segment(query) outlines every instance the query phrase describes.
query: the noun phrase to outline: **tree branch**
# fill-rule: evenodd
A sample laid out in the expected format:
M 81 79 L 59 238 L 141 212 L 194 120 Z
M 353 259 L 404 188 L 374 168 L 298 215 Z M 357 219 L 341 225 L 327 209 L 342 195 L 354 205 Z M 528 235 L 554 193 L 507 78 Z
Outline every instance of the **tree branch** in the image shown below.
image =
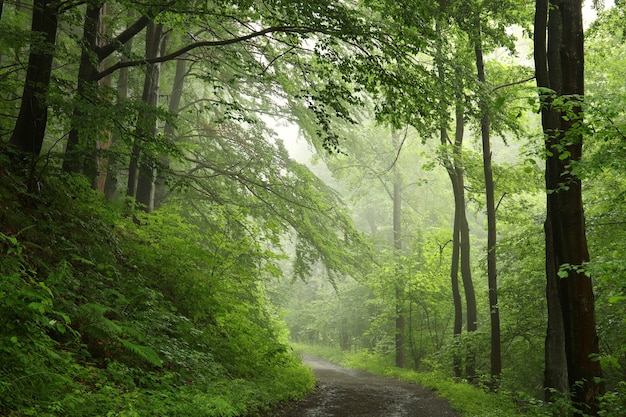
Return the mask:
M 240 37 L 215 41 L 202 41 L 193 43 L 169 54 L 163 56 L 150 59 L 137 60 L 120 62 L 100 72 L 96 75 L 95 80 L 99 80 L 122 68 L 142 65 L 145 64 L 152 64 L 170 61 L 194 49 L 205 47 L 225 46 L 238 43 L 275 32 L 290 33 L 306 33 L 319 32 L 319 30 L 302 26 L 273 26 Z
M 490 91 L 494 92 L 500 89 L 524 83 L 532 80 L 535 79 L 535 76 L 532 76 L 525 79 L 512 82 L 496 86 Z
M 107 44 L 97 48 L 97 55 L 99 62 L 101 62 L 115 51 L 118 45 L 123 45 L 131 39 L 147 26 L 150 21 L 152 16 L 142 16 L 130 26 L 120 33 L 117 37 Z M 107 75 L 101 76 L 98 73 L 98 79 L 100 79 Z

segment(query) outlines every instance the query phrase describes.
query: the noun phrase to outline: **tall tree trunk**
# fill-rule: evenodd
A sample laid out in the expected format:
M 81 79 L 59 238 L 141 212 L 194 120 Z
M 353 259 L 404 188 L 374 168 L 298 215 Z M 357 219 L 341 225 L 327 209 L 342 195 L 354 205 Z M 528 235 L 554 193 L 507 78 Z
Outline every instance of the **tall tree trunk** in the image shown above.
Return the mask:
M 99 71 L 103 65 L 105 59 L 109 58 L 116 49 L 118 44 L 126 44 L 149 23 L 149 16 L 143 16 L 130 25 L 114 39 L 106 43 L 102 41 L 106 38 L 98 36 L 102 29 L 102 14 L 106 7 L 96 0 L 90 0 L 87 5 L 83 33 L 83 47 L 79 67 L 75 105 L 72 118 L 72 127 L 69 133 L 63 165 L 63 171 L 85 174 L 89 178 L 93 188 L 98 188 L 99 183 L 104 176 L 104 161 L 98 154 L 101 147 L 107 147 L 109 143 L 108 134 L 102 135 L 97 126 L 80 127 L 93 117 L 83 110 L 98 105 L 99 93 Z M 110 79 L 110 75 L 104 78 Z
M 553 250 L 554 244 L 552 240 L 553 233 L 550 222 L 546 221 L 544 224 L 546 244 L 546 293 L 548 317 L 545 345 L 545 358 L 544 381 L 546 399 L 551 400 L 553 390 L 557 392 L 564 393 L 569 390 L 564 337 L 565 333 L 558 288 L 559 286 L 558 267 L 555 263 L 555 258 L 550 254 Z M 560 73 L 559 60 L 550 64 L 552 68 L 551 73 L 548 72 L 547 42 L 548 0 L 538 0 L 536 4 L 534 39 L 534 56 L 536 68 L 536 78 L 538 87 L 560 89 L 560 79 L 555 76 Z M 558 126 L 558 115 L 551 108 L 552 96 L 547 92 L 540 93 L 542 122 L 547 139 L 550 130 Z M 558 48 L 561 42 L 560 37 L 560 30 L 550 34 L 550 49 Z M 561 15 L 557 13 L 552 13 L 551 19 L 554 26 Z
M 459 280 L 460 262 L 460 251 L 461 243 L 460 239 L 461 217 L 461 213 L 465 211 L 464 204 L 460 200 L 458 191 L 459 187 L 454 158 L 449 150 L 451 143 L 448 132 L 448 118 L 446 117 L 441 123 L 439 131 L 440 135 L 440 141 L 444 154 L 442 158 L 443 164 L 448 174 L 452 187 L 454 199 L 454 215 L 452 241 L 452 252 L 450 273 L 451 287 L 454 311 L 453 338 L 454 345 L 453 352 L 453 369 L 454 375 L 458 378 L 462 377 L 462 360 L 459 349 L 461 340 L 463 324 L 463 315 L 462 300 L 460 292 Z M 463 122 L 462 117 L 462 112 L 458 112 L 459 108 L 457 104 L 455 115 L 455 137 L 462 133 Z M 438 61 L 437 66 L 440 85 L 445 85 L 446 77 L 444 68 L 442 63 Z M 441 54 L 444 49 L 444 45 L 440 42 L 436 47 Z M 437 31 L 441 30 L 439 22 L 437 22 Z M 446 93 L 442 90 L 441 94 L 445 97 Z
M 47 97 L 50 83 L 58 22 L 60 2 L 56 0 L 34 0 L 33 6 L 31 30 L 33 34 L 39 33 L 43 35 L 44 43 L 40 46 L 32 44 L 29 55 L 27 71 L 19 114 L 9 142 L 12 148 L 19 153 L 35 158 L 40 154 L 45 134 L 48 116 L 48 108 Z
M 176 61 L 176 68 L 175 75 L 169 102 L 168 110 L 171 115 L 178 115 L 180 108 L 180 103 L 182 98 L 184 82 L 187 74 L 186 58 L 182 57 Z M 166 181 L 166 177 L 170 164 L 169 156 L 166 152 L 162 154 L 160 162 L 160 169 L 157 176 L 155 184 L 155 194 L 154 203 L 155 209 L 160 207 L 166 198 L 168 193 Z M 176 137 L 174 127 L 171 123 L 167 123 L 164 127 L 165 139 L 172 143 L 176 142 Z
M 111 130 L 105 131 L 101 141 L 97 142 L 95 153 L 96 158 L 95 163 L 95 167 L 97 174 L 95 183 L 92 184 L 93 188 L 104 193 L 108 169 L 108 159 L 99 151 L 107 150 L 111 147 L 114 138 Z M 104 41 L 108 28 L 103 24 L 110 9 L 106 2 L 101 9 L 101 14 L 98 40 L 100 46 L 104 46 Z M 99 83 L 108 90 L 112 90 L 113 84 L 113 76 L 110 74 L 100 80 Z M 102 70 L 112 64 L 113 56 L 108 56 L 100 65 L 99 70 Z M 88 158 L 83 166 L 83 170 L 87 171 L 89 164 Z
M 62 168 L 66 172 L 83 173 L 88 177 L 92 185 L 96 184 L 98 174 L 97 170 L 95 150 L 95 137 L 88 137 L 93 135 L 94 131 L 91 121 L 94 115 L 88 115 L 84 110 L 95 103 L 98 92 L 98 86 L 94 79 L 98 71 L 95 61 L 96 60 L 101 17 L 101 4 L 97 1 L 92 0 L 87 3 L 83 31 L 82 49 L 78 74 L 77 88 L 72 117 L 72 127 L 69 133 Z M 90 124 L 89 128 L 80 127 L 86 123 Z
M 456 347 L 459 346 L 462 333 L 463 323 L 463 314 L 462 301 L 459 283 L 461 236 L 460 232 L 462 220 L 462 214 L 465 210 L 464 203 L 460 198 L 459 187 L 457 172 L 454 165 L 454 159 L 448 155 L 444 155 L 443 162 L 451 182 L 455 204 L 452 244 L 451 275 L 451 287 L 453 299 L 454 313 L 454 322 L 453 331 L 455 347 L 453 350 L 453 369 L 455 376 L 460 378 L 462 375 L 462 360 Z M 450 141 L 446 126 L 440 128 L 440 138 L 441 144 L 446 150 L 450 145 Z M 462 121 L 459 122 L 460 115 L 457 112 L 457 130 Z
M 107 163 L 106 178 L 104 186 L 104 192 L 107 199 L 111 201 L 114 197 L 117 190 L 118 178 L 118 168 L 120 164 L 117 158 L 110 158 Z M 117 96 L 119 102 L 124 102 L 128 99 L 130 67 L 120 68 L 118 75 L 117 88 Z M 128 60 L 132 47 L 133 40 L 131 37 L 124 45 L 122 51 L 122 61 Z M 117 141 L 119 140 L 118 133 L 114 133 L 111 139 L 111 146 L 114 146 Z
M 464 170 L 461 156 L 464 134 L 464 123 L 463 108 L 460 100 L 457 100 L 456 111 L 456 119 L 455 140 L 453 148 L 454 158 L 454 167 L 457 186 L 455 190 L 455 211 L 458 210 L 459 216 L 460 263 L 461 275 L 463 285 L 466 304 L 466 328 L 469 335 L 477 330 L 477 307 L 474 287 L 471 272 L 471 247 L 469 226 L 466 214 L 466 208 L 464 178 Z M 466 377 L 471 381 L 475 379 L 475 354 L 471 339 L 468 344 L 466 359 Z
M 492 167 L 492 155 L 490 143 L 490 125 L 489 110 L 485 98 L 481 98 L 481 133 L 483 157 L 483 166 L 485 185 L 487 220 L 487 264 L 490 320 L 491 340 L 491 353 L 490 357 L 492 389 L 496 388 L 502 372 L 501 343 L 500 320 L 498 298 L 496 252 L 497 235 L 496 222 L 495 194 Z M 486 87 L 486 77 L 485 73 L 482 43 L 482 37 L 479 20 L 478 25 L 478 37 L 475 43 L 476 66 L 478 79 L 482 85 Z
M 128 191 L 129 195 L 134 196 L 141 209 L 148 212 L 152 211 L 154 202 L 154 185 L 155 171 L 154 156 L 147 153 L 145 148 L 148 141 L 155 137 L 157 132 L 157 120 L 154 111 L 158 104 L 160 73 L 161 63 L 155 64 L 146 64 L 146 71 L 142 99 L 147 106 L 145 114 L 140 117 L 137 123 L 136 136 L 133 147 L 129 169 L 129 176 Z M 147 26 L 146 47 L 146 59 L 159 57 L 163 25 L 151 23 Z
M 402 368 L 406 367 L 405 342 L 405 334 L 404 299 L 404 277 L 401 275 L 396 277 L 395 290 L 395 338 L 396 366 Z M 398 256 L 402 253 L 402 224 L 401 220 L 402 206 L 402 179 L 398 167 L 394 165 L 393 200 L 393 233 L 394 247 Z M 400 142 L 397 132 L 393 130 L 392 135 L 396 151 L 400 153 Z
M 535 22 L 535 58 L 537 85 L 550 89 L 566 103 L 567 109 L 557 108 L 546 90 L 540 96 L 542 107 L 542 122 L 546 139 L 546 168 L 547 212 L 545 224 L 547 291 L 549 321 L 546 342 L 545 387 L 564 391 L 570 389 L 573 402 L 581 411 L 590 415 L 597 415 L 599 397 L 604 391 L 604 385 L 596 381 L 602 376 L 600 365 L 593 357 L 599 353 L 595 318 L 592 282 L 583 269 L 589 258 L 585 231 L 585 223 L 580 179 L 572 171 L 572 165 L 581 159 L 583 136 L 579 128 L 583 116 L 580 102 L 584 94 L 584 56 L 581 0 L 537 0 Z M 568 118 L 562 117 L 567 110 Z

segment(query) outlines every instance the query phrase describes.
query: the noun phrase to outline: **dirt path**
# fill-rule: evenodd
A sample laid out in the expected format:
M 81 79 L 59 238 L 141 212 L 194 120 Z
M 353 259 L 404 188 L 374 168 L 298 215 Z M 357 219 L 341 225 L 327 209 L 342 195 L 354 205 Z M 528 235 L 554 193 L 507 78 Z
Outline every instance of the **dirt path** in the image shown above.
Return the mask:
M 316 391 L 303 400 L 274 413 L 274 417 L 437 417 L 455 417 L 459 416 L 444 399 L 438 398 L 429 390 L 414 384 L 376 376 L 364 372 L 347 369 L 319 358 L 311 356 L 304 356 L 304 362 L 311 366 L 318 380 Z

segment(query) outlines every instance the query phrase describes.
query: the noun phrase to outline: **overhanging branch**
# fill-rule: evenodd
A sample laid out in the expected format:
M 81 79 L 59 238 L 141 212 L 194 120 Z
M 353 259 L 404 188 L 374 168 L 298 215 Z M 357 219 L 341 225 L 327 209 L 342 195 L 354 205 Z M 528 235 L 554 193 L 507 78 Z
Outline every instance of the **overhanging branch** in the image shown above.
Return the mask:
M 96 75 L 95 80 L 99 80 L 122 68 L 137 66 L 145 64 L 154 64 L 173 60 L 186 53 L 194 49 L 206 47 L 211 47 L 224 46 L 238 43 L 258 37 L 277 32 L 286 33 L 296 33 L 300 34 L 316 32 L 320 32 L 319 30 L 302 26 L 273 26 L 239 37 L 215 41 L 201 41 L 190 44 L 178 50 L 166 55 L 150 59 L 136 60 L 120 62 L 100 72 Z

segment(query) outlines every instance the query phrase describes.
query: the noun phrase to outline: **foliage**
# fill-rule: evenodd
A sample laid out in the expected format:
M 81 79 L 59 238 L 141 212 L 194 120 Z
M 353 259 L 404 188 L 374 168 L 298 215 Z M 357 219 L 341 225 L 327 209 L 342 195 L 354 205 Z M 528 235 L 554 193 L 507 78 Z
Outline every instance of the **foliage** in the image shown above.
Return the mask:
M 297 398 L 312 388 L 312 377 L 286 345 L 284 331 L 262 289 L 270 256 L 249 237 L 237 236 L 216 208 L 210 225 L 196 224 L 176 207 L 141 218 L 144 223 L 138 226 L 120 210 L 78 182 L 49 176 L 34 195 L 23 192 L 18 178 L 2 182 L 3 203 L 7 209 L 0 218 L 0 243 L 2 250 L 0 293 L 0 308 L 3 318 L 0 333 L 0 412 L 6 415 L 79 416 L 187 415 L 192 416 L 231 416 L 255 414 L 280 401 Z

